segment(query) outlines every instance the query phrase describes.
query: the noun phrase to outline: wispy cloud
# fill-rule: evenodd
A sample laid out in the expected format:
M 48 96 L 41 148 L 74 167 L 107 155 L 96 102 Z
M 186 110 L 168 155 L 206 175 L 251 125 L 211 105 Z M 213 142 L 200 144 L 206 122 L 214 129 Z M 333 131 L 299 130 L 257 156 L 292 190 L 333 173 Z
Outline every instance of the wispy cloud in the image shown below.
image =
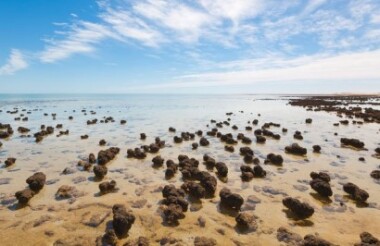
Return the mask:
M 75 54 L 86 53 L 92 53 L 95 49 L 95 45 L 103 40 L 107 38 L 117 38 L 117 34 L 113 33 L 106 27 L 102 25 L 89 22 L 80 21 L 82 22 L 74 24 L 68 32 L 64 33 L 64 39 L 58 40 L 52 39 L 47 41 L 48 44 L 45 49 L 40 55 L 40 60 L 46 63 L 50 63 L 65 59 Z
M 333 1 L 325 0 L 291 1 L 261 0 L 142 0 L 120 1 L 104 0 L 98 2 L 97 18 L 91 21 L 85 20 L 73 13 L 67 22 L 55 23 L 57 30 L 54 37 L 45 40 L 45 47 L 38 54 L 39 61 L 43 63 L 52 63 L 66 59 L 78 54 L 92 54 L 108 40 L 114 40 L 144 48 L 145 55 L 153 56 L 151 49 L 169 53 L 176 52 L 173 57 L 185 57 L 196 66 L 200 67 L 197 71 L 211 71 L 211 73 L 199 73 L 178 78 L 179 83 L 169 84 L 172 86 L 216 83 L 248 83 L 276 79 L 269 73 L 280 74 L 290 80 L 303 78 L 306 80 L 324 78 L 320 73 L 327 72 L 330 79 L 347 78 L 348 74 L 356 78 L 368 78 L 378 67 L 369 61 L 377 60 L 373 56 L 379 54 L 380 40 L 380 3 L 375 0 L 339 0 Z M 23 60 L 21 53 L 12 52 L 9 62 L 1 68 L 2 74 L 15 72 L 17 67 L 10 65 L 13 57 Z M 328 70 L 330 65 L 337 70 L 333 73 Z M 356 59 L 363 62 L 349 61 L 343 59 Z M 228 53 L 222 60 L 220 53 Z M 309 74 L 310 68 L 318 72 Z M 368 70 L 361 65 L 368 64 Z M 356 68 L 347 69 L 350 65 Z M 346 68 L 349 72 L 343 73 Z
M 113 33 L 122 39 L 131 39 L 139 42 L 144 45 L 148 46 L 157 47 L 164 39 L 160 32 L 157 31 L 144 22 L 145 21 L 134 16 L 133 14 L 126 10 L 117 10 L 107 7 L 104 13 L 100 14 L 101 19 L 105 22 L 105 24 L 109 29 Z
M 357 81 L 358 83 L 368 80 L 380 80 L 380 50 L 369 52 L 363 52 L 349 53 L 338 55 L 325 55 L 305 56 L 300 58 L 290 59 L 279 57 L 272 57 L 265 59 L 237 61 L 219 64 L 225 70 L 221 72 L 212 72 L 206 73 L 190 74 L 178 77 L 173 82 L 153 85 L 147 85 L 143 87 L 135 87 L 134 90 L 140 90 L 158 88 L 183 88 L 206 87 L 245 85 L 251 85 L 269 82 L 276 82 L 285 83 L 297 81 L 301 81 L 306 84 L 309 82 L 322 81 Z
M 28 67 L 28 64 L 24 56 L 20 51 L 16 49 L 12 49 L 9 57 L 5 65 L 1 66 L 0 69 L 0 75 L 9 75 L 13 74 L 17 71 L 24 69 Z

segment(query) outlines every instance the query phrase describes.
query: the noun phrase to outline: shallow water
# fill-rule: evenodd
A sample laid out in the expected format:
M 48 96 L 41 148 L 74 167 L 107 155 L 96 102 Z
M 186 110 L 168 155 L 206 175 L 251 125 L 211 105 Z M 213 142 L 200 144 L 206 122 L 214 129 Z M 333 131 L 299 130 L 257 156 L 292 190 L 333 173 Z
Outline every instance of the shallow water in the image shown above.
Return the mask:
M 10 139 L 0 141 L 4 144 L 0 149 L 0 159 L 3 163 L 7 157 L 17 157 L 16 165 L 6 168 L 1 163 L 0 178 L 5 178 L 10 182 L 0 185 L 0 245 L 51 245 L 59 239 L 67 244 L 94 245 L 96 237 L 101 236 L 112 219 L 111 206 L 116 203 L 122 203 L 131 209 L 137 218 L 127 238 L 120 240 L 120 244 L 142 236 L 150 238 L 152 244 L 164 237 L 172 237 L 181 240 L 182 245 L 192 245 L 195 236 L 204 236 L 216 239 L 219 245 L 278 245 L 276 231 L 281 225 L 301 235 L 317 233 L 323 238 L 339 245 L 351 245 L 359 241 L 359 234 L 365 230 L 379 237 L 380 219 L 380 204 L 379 185 L 368 174 L 379 167 L 380 160 L 373 156 L 375 147 L 379 147 L 379 124 L 352 125 L 336 127 L 332 124 L 342 119 L 331 113 L 306 111 L 302 108 L 288 106 L 286 99 L 279 96 L 255 95 L 63 95 L 0 95 L 0 123 L 10 123 L 15 132 Z M 160 214 L 160 202 L 162 195 L 159 188 L 171 183 L 178 187 L 183 183 L 180 172 L 170 180 L 165 180 L 165 168 L 153 169 L 151 160 L 155 155 L 150 153 L 145 160 L 126 159 L 126 150 L 154 142 L 156 136 L 166 141 L 166 147 L 158 152 L 165 160 L 172 159 L 176 161 L 179 154 L 185 154 L 201 161 L 203 154 L 209 154 L 217 160 L 225 162 L 229 168 L 228 182 L 218 181 L 217 195 L 221 188 L 226 187 L 242 195 L 245 200 L 252 195 L 261 200 L 254 208 L 245 206 L 258 218 L 258 231 L 243 234 L 235 230 L 235 217 L 219 212 L 219 196 L 209 199 L 202 199 L 201 210 L 198 204 L 192 204 L 184 219 L 175 227 L 165 225 Z M 258 119 L 259 123 L 254 130 L 266 122 L 281 123 L 281 129 L 272 126 L 270 130 L 281 135 L 281 140 L 268 139 L 264 145 L 253 142 L 250 146 L 263 164 L 266 155 L 272 152 L 284 156 L 284 163 L 281 168 L 262 164 L 267 173 L 267 178 L 241 182 L 239 167 L 244 163 L 237 150 L 245 144 L 236 144 L 234 153 L 226 152 L 219 138 L 206 136 L 211 145 L 192 150 L 190 140 L 176 145 L 172 137 L 183 131 L 194 132 L 199 129 L 205 132 L 215 127 L 209 120 L 223 121 L 231 117 L 231 126 L 218 129 L 225 134 L 231 132 L 236 136 L 239 131 L 254 139 L 253 131 L 245 131 L 246 122 Z M 77 162 L 81 159 L 86 159 L 89 153 L 94 153 L 111 146 L 121 147 L 121 151 L 115 160 L 108 164 L 108 173 L 104 180 L 116 180 L 119 191 L 99 196 L 98 182 L 93 180 L 95 174 L 77 170 Z M 19 208 L 13 194 L 26 187 L 25 179 L 38 171 L 44 172 L 49 182 L 29 203 L 27 207 Z M 287 195 L 306 201 L 316 209 L 314 215 L 305 222 L 295 221 L 287 217 L 281 201 Z M 310 171 L 328 171 L 332 179 L 331 184 L 335 196 L 329 201 L 322 201 L 308 185 Z M 69 136 L 56 137 L 58 129 L 40 143 L 35 143 L 34 138 L 21 137 L 16 128 L 22 126 L 30 128 L 32 133 L 39 131 L 41 124 L 49 125 L 63 124 L 63 130 L 70 130 Z M 361 207 L 347 197 L 342 188 L 344 182 L 353 182 L 369 193 L 368 206 Z M 73 202 L 55 199 L 55 194 L 60 185 L 73 185 L 84 194 Z M 366 151 L 340 147 L 340 137 L 357 138 L 365 142 Z M 295 142 L 308 149 L 307 157 L 298 157 L 284 153 L 284 147 Z M 116 122 L 86 125 L 86 120 L 101 119 L 112 115 Z M 87 222 L 96 217 L 105 219 L 98 226 L 89 226 Z M 301 141 L 292 138 L 295 130 L 300 130 L 305 138 Z M 312 147 L 315 143 L 322 146 L 321 154 L 312 154 Z M 68 166 L 78 171 L 73 174 L 65 175 L 60 174 Z M 21 112 L 30 119 L 26 122 L 14 120 Z M 197 220 L 201 215 L 206 221 L 205 229 L 199 226 Z M 84 176 L 84 181 L 74 185 L 73 179 Z M 143 141 L 138 138 L 142 131 L 149 137 Z M 18 114 L 7 114 L 16 107 L 20 110 Z M 97 144 L 103 138 L 108 144 L 102 147 Z M 177 129 L 176 133 L 167 132 L 170 125 Z M 305 124 L 305 118 L 313 118 L 313 124 Z M 80 136 L 88 133 L 89 139 L 81 141 Z M 118 124 L 121 119 L 128 120 L 126 125 Z M 288 128 L 288 133 L 280 132 L 282 127 Z M 359 162 L 358 157 L 365 157 L 366 162 Z M 240 130 L 230 129 L 235 123 Z M 57 113 L 55 121 L 50 113 Z M 233 112 L 232 116 L 226 116 L 226 112 Z M 205 170 L 204 165 L 200 164 L 200 169 Z M 96 111 L 95 115 L 90 114 L 91 110 Z M 339 205 L 342 199 L 345 206 Z

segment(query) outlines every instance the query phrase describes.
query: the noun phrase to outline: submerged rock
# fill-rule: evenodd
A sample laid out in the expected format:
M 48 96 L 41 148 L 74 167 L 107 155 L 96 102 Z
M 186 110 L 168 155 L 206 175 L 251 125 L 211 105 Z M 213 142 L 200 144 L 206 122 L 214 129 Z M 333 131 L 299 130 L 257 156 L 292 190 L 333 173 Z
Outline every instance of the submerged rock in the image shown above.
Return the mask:
M 79 197 L 83 195 L 83 193 L 78 191 L 74 186 L 63 185 L 57 190 L 56 194 L 56 198 L 60 199 L 75 198 Z
M 283 242 L 287 244 L 288 245 L 302 245 L 301 243 L 303 239 L 302 238 L 300 235 L 289 231 L 289 230 L 284 227 L 279 227 L 281 228 L 278 228 L 276 237 L 279 242 Z
M 216 240 L 212 238 L 207 238 L 202 236 L 202 237 L 197 236 L 196 238 L 195 236 L 194 242 L 194 246 L 216 246 L 217 244 Z
M 256 220 L 254 216 L 248 212 L 241 212 L 235 219 L 237 228 L 242 231 L 253 231 L 257 230 L 257 225 Z

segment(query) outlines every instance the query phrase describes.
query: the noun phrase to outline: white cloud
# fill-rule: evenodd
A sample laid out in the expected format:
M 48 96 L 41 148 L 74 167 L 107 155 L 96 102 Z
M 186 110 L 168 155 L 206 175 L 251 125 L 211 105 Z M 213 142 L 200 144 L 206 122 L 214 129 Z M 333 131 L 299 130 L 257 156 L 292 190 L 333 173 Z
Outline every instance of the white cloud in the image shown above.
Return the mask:
M 11 52 L 10 56 L 7 61 L 6 64 L 0 67 L 0 75 L 9 75 L 13 74 L 17 71 L 24 69 L 28 67 L 28 64 L 25 59 L 23 55 L 20 51 L 16 49 L 12 49 Z
M 143 44 L 147 46 L 152 46 L 154 47 L 164 41 L 164 39 L 161 34 L 161 33 L 155 30 L 148 25 L 142 20 L 134 16 L 130 12 L 123 10 L 115 10 L 111 8 L 107 8 L 106 12 L 101 14 L 101 18 L 109 25 L 113 32 L 119 35 L 124 38 L 128 38 L 139 41 Z
M 140 1 L 133 6 L 134 11 L 138 14 L 160 26 L 175 32 L 180 40 L 188 42 L 197 41 L 208 25 L 214 25 L 215 19 L 203 12 L 180 2 L 174 1 L 159 1 L 148 0 L 146 1 Z
M 211 15 L 228 19 L 235 23 L 238 23 L 243 20 L 255 17 L 263 11 L 266 5 L 264 1 L 254 0 L 198 0 L 200 3 Z
M 84 53 L 92 53 L 95 49 L 94 45 L 107 38 L 118 38 L 116 34 L 112 33 L 108 28 L 102 25 L 89 22 L 82 22 L 72 26 L 71 30 L 64 35 L 66 35 L 63 39 L 59 40 L 49 40 L 47 46 L 44 51 L 40 55 L 40 60 L 46 63 L 50 63 L 68 58 L 75 54 Z
M 371 17 L 371 23 L 374 24 L 380 24 L 380 13 L 376 13 L 378 14 L 373 14 Z
M 219 64 L 219 66 L 228 69 L 224 72 L 217 72 L 194 74 L 187 75 L 176 78 L 175 82 L 149 86 L 146 88 L 185 88 L 200 87 L 256 84 L 266 82 L 277 82 L 286 84 L 287 82 L 301 81 L 305 84 L 312 81 L 329 81 L 333 82 L 342 81 L 355 81 L 359 82 L 369 80 L 380 80 L 380 50 L 373 51 L 350 53 L 333 56 L 307 56 L 291 59 L 270 57 L 265 59 L 237 61 Z
M 304 9 L 302 13 L 302 15 L 306 15 L 309 14 L 314 11 L 327 2 L 327 0 L 310 0 L 309 2 Z

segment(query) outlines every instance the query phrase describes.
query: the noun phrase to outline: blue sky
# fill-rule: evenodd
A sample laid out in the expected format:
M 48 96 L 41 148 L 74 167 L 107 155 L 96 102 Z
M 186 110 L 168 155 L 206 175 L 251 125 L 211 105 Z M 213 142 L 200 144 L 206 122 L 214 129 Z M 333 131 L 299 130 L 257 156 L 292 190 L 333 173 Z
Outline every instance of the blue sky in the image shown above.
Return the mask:
M 103 0 L 99 1 L 85 0 L 23 0 L 19 1 L 0 1 L 0 92 L 7 93 L 165 93 L 323 93 L 348 92 L 380 92 L 380 0 L 221 0 Z

